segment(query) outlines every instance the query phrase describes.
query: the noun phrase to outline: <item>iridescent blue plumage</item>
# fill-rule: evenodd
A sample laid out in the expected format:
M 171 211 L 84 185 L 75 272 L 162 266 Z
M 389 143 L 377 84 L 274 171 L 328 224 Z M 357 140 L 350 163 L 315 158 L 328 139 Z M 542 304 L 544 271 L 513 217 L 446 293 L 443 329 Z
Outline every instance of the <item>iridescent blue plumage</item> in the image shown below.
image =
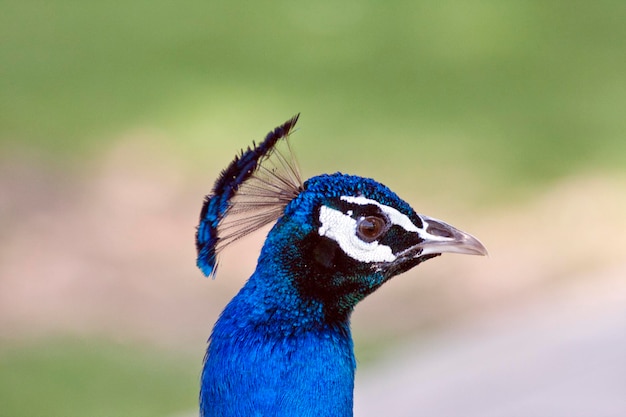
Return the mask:
M 221 314 L 211 334 L 201 379 L 200 416 L 279 416 L 350 417 L 352 413 L 355 361 L 349 323 L 350 315 L 357 303 L 394 276 L 444 252 L 486 254 L 485 249 L 476 239 L 442 222 L 417 213 L 387 187 L 371 179 L 341 174 L 321 175 L 301 183 L 292 164 L 282 156 L 273 168 L 263 167 L 274 153 L 273 146 L 293 128 L 296 117 L 270 134 L 263 143 L 239 157 L 223 172 L 203 208 L 198 233 L 198 265 L 207 274 L 214 274 L 221 233 L 230 241 L 258 228 L 260 221 L 277 220 L 265 241 L 254 273 Z M 235 216 L 228 228 L 226 216 Z

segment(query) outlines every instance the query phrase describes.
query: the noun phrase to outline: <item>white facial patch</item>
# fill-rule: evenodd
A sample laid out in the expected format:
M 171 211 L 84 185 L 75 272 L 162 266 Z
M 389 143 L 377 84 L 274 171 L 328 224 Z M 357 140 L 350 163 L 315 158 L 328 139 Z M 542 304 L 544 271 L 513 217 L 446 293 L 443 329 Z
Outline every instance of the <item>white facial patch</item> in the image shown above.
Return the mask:
M 396 258 L 389 246 L 379 244 L 377 241 L 369 242 L 365 242 L 358 237 L 356 233 L 357 224 L 356 220 L 340 211 L 321 205 L 319 218 L 321 225 L 318 230 L 319 236 L 325 236 L 335 241 L 346 254 L 356 260 L 362 262 L 370 263 L 377 262 L 393 262 Z

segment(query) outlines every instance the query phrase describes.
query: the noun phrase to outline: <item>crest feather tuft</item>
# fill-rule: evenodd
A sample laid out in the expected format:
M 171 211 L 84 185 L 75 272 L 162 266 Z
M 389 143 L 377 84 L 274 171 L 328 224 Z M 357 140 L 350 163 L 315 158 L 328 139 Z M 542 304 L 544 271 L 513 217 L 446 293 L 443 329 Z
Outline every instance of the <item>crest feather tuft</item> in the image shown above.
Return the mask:
M 302 191 L 303 185 L 297 164 L 292 152 L 288 139 L 299 117 L 298 113 L 289 120 L 269 133 L 261 143 L 249 147 L 234 158 L 227 168 L 223 170 L 216 181 L 210 194 L 206 196 L 200 215 L 200 222 L 196 233 L 197 265 L 206 276 L 215 276 L 218 262 L 217 257 L 222 249 L 237 240 L 278 219 L 282 213 L 286 205 Z M 281 139 L 285 139 L 285 150 L 278 146 Z

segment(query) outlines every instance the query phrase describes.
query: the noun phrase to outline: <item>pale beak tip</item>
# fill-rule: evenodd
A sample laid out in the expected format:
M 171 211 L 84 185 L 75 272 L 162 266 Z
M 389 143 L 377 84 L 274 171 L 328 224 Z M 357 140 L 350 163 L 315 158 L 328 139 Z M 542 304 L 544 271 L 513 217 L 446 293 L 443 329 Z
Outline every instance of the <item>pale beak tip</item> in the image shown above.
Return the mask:
M 471 255 L 484 256 L 489 256 L 488 250 L 486 248 L 480 241 L 471 235 L 462 232 L 462 238 L 452 244 L 456 250 L 452 249 L 451 252 L 455 252 L 463 254 Z

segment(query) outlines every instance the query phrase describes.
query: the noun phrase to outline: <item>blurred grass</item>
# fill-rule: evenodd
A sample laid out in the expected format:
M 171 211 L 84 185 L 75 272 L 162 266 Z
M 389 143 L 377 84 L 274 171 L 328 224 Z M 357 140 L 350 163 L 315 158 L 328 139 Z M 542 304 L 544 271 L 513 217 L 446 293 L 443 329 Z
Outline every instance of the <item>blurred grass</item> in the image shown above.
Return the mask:
M 407 164 L 434 171 L 435 177 L 453 167 L 476 172 L 476 180 L 500 190 L 507 187 L 545 181 L 585 168 L 622 169 L 626 160 L 626 118 L 622 117 L 626 101 L 626 62 L 622 39 L 626 39 L 626 4 L 609 0 L 594 2 L 487 1 L 422 3 L 399 0 L 388 2 L 260 2 L 190 1 L 182 5 L 174 2 L 137 0 L 121 4 L 58 0 L 50 2 L 4 2 L 0 22 L 0 145 L 32 146 L 63 160 L 79 160 L 85 152 L 96 153 L 110 145 L 111 138 L 127 130 L 147 126 L 165 134 L 185 156 L 200 164 L 208 156 L 245 145 L 298 111 L 303 111 L 302 125 L 309 139 L 298 145 L 299 155 L 307 155 L 307 165 L 320 169 L 359 170 L 363 161 L 375 167 L 366 171 L 375 176 L 384 169 L 399 177 Z
M 0 416 L 23 417 L 41 416 L 52 417 L 143 417 L 170 417 L 186 415 L 197 408 L 197 395 L 199 387 L 200 359 L 153 348 L 117 344 L 111 341 L 95 340 L 60 339 L 56 338 L 29 344 L 6 345 L 0 349 Z M 390 340 L 358 340 L 356 354 L 360 366 L 370 363 L 389 347 Z
M 103 341 L 55 340 L 42 344 L 24 346 L 4 347 L 0 349 L 0 415 L 15 417 L 45 416 L 50 417 L 80 417 L 175 416 L 196 408 L 199 372 L 199 362 L 150 349 L 119 345 Z

